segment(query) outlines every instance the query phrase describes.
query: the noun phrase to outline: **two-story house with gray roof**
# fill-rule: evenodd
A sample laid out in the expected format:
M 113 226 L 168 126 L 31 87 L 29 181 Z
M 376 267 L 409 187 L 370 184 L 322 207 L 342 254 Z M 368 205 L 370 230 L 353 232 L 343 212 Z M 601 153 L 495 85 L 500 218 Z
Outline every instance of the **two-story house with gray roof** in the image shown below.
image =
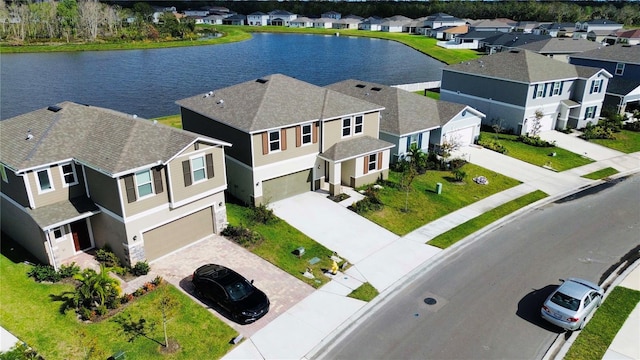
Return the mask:
M 571 55 L 569 61 L 572 64 L 605 69 L 613 75 L 606 90 L 606 95 L 605 102 L 607 106 L 611 106 L 621 113 L 635 109 L 640 109 L 640 45 L 616 44 L 600 48 Z
M 476 141 L 480 133 L 480 126 L 484 114 L 466 105 L 433 99 L 394 87 L 356 80 L 346 80 L 326 86 L 327 88 L 384 106 L 380 121 L 380 138 L 395 145 L 392 151 L 392 162 L 404 159 L 413 143 L 425 152 L 433 149 L 437 149 L 445 142 L 455 142 L 461 146 L 471 145 Z
M 112 110 L 68 102 L 0 121 L 1 214 L 2 230 L 43 262 L 57 267 L 66 259 L 91 248 L 108 246 L 126 263 L 131 265 L 143 260 L 152 261 L 222 230 L 227 222 L 224 192 L 226 187 L 224 148 L 230 144 L 200 135 L 162 125 Z
M 535 52 L 560 61 L 569 62 L 569 56 L 583 52 L 596 49 L 602 47 L 602 45 L 585 39 L 561 38 L 551 38 L 515 46 L 518 48 Z
M 517 134 L 527 134 L 531 132 L 533 123 L 539 123 L 541 131 L 570 128 L 583 128 L 589 123 L 598 123 L 607 84 L 612 75 L 604 69 L 576 66 L 551 59 L 545 56 L 524 50 L 513 50 L 483 57 L 479 59 L 448 66 L 443 69 L 441 88 L 441 99 L 458 103 L 466 104 L 486 114 L 485 125 L 499 124 Z
M 333 196 L 341 193 L 342 186 L 356 187 L 387 178 L 391 144 L 378 138 L 380 113 L 384 108 L 379 105 L 279 74 L 264 77 L 177 101 L 181 111 L 183 129 L 215 137 L 233 144 L 226 152 L 227 175 L 229 180 L 229 193 L 246 203 L 258 205 L 279 200 L 294 195 L 327 187 Z
M 289 26 L 290 22 L 298 17 L 298 15 L 284 10 L 274 10 L 268 13 L 269 17 L 269 21 L 268 25 L 277 26 Z

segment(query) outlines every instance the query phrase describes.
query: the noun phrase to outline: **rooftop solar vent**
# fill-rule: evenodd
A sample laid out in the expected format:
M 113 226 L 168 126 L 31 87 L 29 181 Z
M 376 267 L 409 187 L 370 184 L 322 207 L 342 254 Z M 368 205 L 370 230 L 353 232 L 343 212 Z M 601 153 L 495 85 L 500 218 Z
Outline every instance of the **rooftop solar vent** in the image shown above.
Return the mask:
M 63 109 L 59 106 L 55 105 L 52 105 L 48 107 L 47 110 L 54 112 L 57 112 Z
M 263 84 L 267 82 L 269 80 L 263 79 L 257 79 L 256 82 Z
M 380 91 L 383 90 L 379 87 L 373 87 L 372 90 L 375 91 Z
M 363 84 L 358 84 L 354 87 L 360 88 L 364 88 L 366 86 Z

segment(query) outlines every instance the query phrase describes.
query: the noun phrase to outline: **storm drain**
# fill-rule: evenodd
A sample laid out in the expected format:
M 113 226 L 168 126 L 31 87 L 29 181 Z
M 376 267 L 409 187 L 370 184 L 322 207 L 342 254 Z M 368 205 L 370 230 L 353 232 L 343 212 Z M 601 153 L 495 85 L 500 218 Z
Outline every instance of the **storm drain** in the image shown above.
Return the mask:
M 435 305 L 437 302 L 436 298 L 428 297 L 424 299 L 424 303 L 428 305 Z

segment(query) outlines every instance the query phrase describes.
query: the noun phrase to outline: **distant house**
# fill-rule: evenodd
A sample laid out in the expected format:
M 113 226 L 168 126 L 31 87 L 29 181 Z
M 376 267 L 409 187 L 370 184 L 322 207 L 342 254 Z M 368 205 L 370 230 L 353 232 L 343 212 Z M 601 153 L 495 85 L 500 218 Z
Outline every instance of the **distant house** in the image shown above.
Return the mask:
M 320 28 L 329 29 L 333 27 L 333 22 L 337 20 L 326 18 L 319 18 L 317 19 L 313 19 L 313 27 L 316 28 Z
M 265 26 L 269 24 L 269 15 L 262 12 L 254 12 L 248 15 L 247 16 L 247 24 L 251 26 Z
M 231 144 L 200 135 L 169 127 L 112 110 L 69 102 L 62 103 L 0 121 L 1 222 L 2 231 L 20 244 L 42 262 L 58 268 L 65 260 L 91 249 L 109 246 L 126 265 L 133 265 L 140 261 L 152 261 L 223 230 L 227 222 L 224 192 L 227 188 L 224 148 Z
M 510 32 L 514 30 L 518 22 L 510 19 L 498 18 L 496 19 L 487 19 L 473 20 L 469 21 L 469 25 L 470 31 L 497 31 L 506 33 Z
M 334 29 L 348 29 L 357 30 L 361 21 L 356 19 L 348 18 L 341 18 L 343 19 L 336 20 L 333 22 L 332 27 Z
M 237 14 L 225 18 L 222 20 L 222 24 L 227 25 L 238 25 L 236 26 L 246 25 L 246 23 L 247 19 L 245 15 Z
M 382 19 L 377 17 L 370 17 L 365 19 L 360 23 L 358 27 L 360 30 L 375 31 L 381 31 L 382 27 L 382 23 L 386 21 Z
M 153 6 L 154 12 L 152 15 L 152 22 L 157 24 L 165 13 L 172 14 L 176 14 L 177 12 L 176 8 L 174 6 L 162 7 L 156 7 L 158 6 L 154 7 Z
M 188 17 L 205 17 L 205 16 L 209 15 L 209 10 L 197 9 L 189 9 L 184 11 L 183 10 L 183 14 Z
M 602 45 L 585 39 L 559 38 L 551 38 L 521 45 L 515 47 L 535 52 L 539 54 L 547 56 L 563 62 L 569 62 L 568 57 L 572 55 L 602 47 Z
M 636 45 L 640 44 L 640 29 L 632 29 L 634 30 L 629 30 L 623 31 L 621 30 L 615 33 L 616 37 L 616 43 L 632 45 Z
M 550 23 L 548 24 L 542 24 L 533 29 L 532 32 L 533 34 L 542 35 L 549 35 L 553 37 L 572 37 L 575 30 L 575 23 Z
M 203 18 L 201 18 L 201 20 L 203 24 L 212 25 L 222 25 L 225 18 L 225 16 L 219 15 L 210 15 Z
M 381 31 L 386 32 L 397 33 L 401 33 L 403 29 L 403 27 L 406 22 L 407 21 L 398 21 L 386 20 L 380 24 Z
M 526 33 L 533 33 L 534 30 L 542 25 L 548 24 L 550 23 L 542 23 L 534 21 L 518 21 L 513 31 L 517 32 Z
M 433 149 L 437 149 L 445 142 L 455 141 L 460 146 L 472 145 L 477 139 L 480 133 L 480 125 L 484 114 L 468 106 L 444 101 L 434 100 L 430 98 L 393 87 L 357 80 L 346 80 L 326 86 L 328 88 L 355 97 L 381 105 L 385 107 L 381 113 L 379 138 L 396 145 L 392 150 L 392 162 L 404 159 L 413 143 L 425 152 Z
M 480 48 L 484 50 L 486 54 L 491 54 L 508 50 L 527 44 L 533 43 L 539 41 L 550 39 L 550 35 L 539 35 L 513 32 L 509 33 L 500 33 L 499 34 L 480 40 Z
M 539 124 L 539 131 L 558 130 L 569 128 L 584 128 L 587 124 L 598 122 L 603 103 L 608 82 L 612 76 L 607 70 L 567 64 L 526 50 L 512 50 L 485 56 L 477 60 L 447 66 L 443 70 L 441 88 L 441 100 L 466 104 L 487 115 L 483 124 L 490 125 L 497 124 L 518 134 L 530 134 L 535 126 Z
M 305 192 L 325 188 L 333 195 L 341 194 L 342 186 L 357 187 L 388 177 L 391 144 L 378 138 L 380 113 L 382 106 L 279 74 L 275 74 L 217 90 L 210 95 L 198 95 L 177 101 L 181 109 L 183 127 L 196 133 L 215 134 L 219 138 L 233 142 L 234 146 L 227 153 L 227 175 L 230 183 L 229 192 L 242 201 L 257 205 L 275 201 Z
M 622 29 L 623 25 L 607 19 L 596 19 L 583 22 L 576 22 L 575 26 L 575 30 L 573 34 L 573 38 L 582 38 L 597 42 L 601 42 L 609 35 L 616 32 L 618 30 Z
M 445 13 L 437 13 L 428 16 L 424 18 L 422 26 L 427 30 L 422 30 L 422 33 L 427 36 L 439 38 L 434 34 L 430 32 L 429 33 L 429 29 L 434 29 L 450 27 L 454 27 L 466 25 L 466 21 Z
M 289 27 L 296 28 L 308 28 L 313 27 L 313 25 L 314 19 L 312 19 L 305 17 L 297 17 L 297 18 L 290 21 L 289 23 Z
M 276 26 L 289 26 L 289 22 L 297 18 L 297 14 L 292 13 L 284 10 L 274 10 L 268 13 L 269 17 L 269 25 Z
M 448 49 L 479 49 L 483 46 L 482 42 L 484 39 L 503 34 L 502 32 L 496 31 L 492 32 L 486 31 L 469 31 L 468 33 L 456 35 L 453 39 L 446 41 L 441 41 L 437 42 L 437 45 Z
M 327 11 L 329 12 L 322 13 L 320 17 L 323 18 L 327 18 L 337 20 L 341 19 L 342 16 L 341 13 L 334 11 Z
M 452 40 L 459 36 L 463 35 L 467 33 L 469 28 L 468 25 L 462 25 L 460 26 L 452 26 L 442 27 L 434 29 L 428 29 L 427 33 L 428 32 L 431 37 L 435 37 L 436 39 L 443 40 L 447 41 Z
M 576 54 L 570 55 L 569 62 L 572 64 L 597 68 L 602 68 L 613 74 L 613 78 L 609 81 L 609 85 L 606 89 L 606 95 L 605 103 L 621 113 L 635 109 L 640 109 L 640 45 L 636 45 L 616 44 Z

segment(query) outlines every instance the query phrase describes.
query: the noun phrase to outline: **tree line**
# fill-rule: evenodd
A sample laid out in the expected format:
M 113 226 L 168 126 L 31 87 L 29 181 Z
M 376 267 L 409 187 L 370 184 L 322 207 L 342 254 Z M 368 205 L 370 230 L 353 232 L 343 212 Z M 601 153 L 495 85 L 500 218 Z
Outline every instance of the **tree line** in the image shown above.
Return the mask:
M 183 18 L 179 20 L 171 13 L 164 13 L 157 23 L 153 22 L 154 8 L 148 2 L 100 2 L 96 0 L 65 0 L 36 2 L 31 0 L 14 1 L 10 3 L 0 0 L 0 40 L 16 44 L 39 42 L 74 41 L 92 42 L 106 41 L 171 40 L 196 37 L 194 20 Z M 163 0 L 164 5 L 172 4 L 181 10 L 199 8 L 203 6 L 222 6 L 240 14 L 249 14 L 256 11 L 268 12 L 277 9 L 286 10 L 303 16 L 317 16 L 328 11 L 337 11 L 345 15 L 352 14 L 364 17 L 377 16 L 382 18 L 399 15 L 416 18 L 442 12 L 461 18 L 478 19 L 509 18 L 519 21 L 573 22 L 604 18 L 629 26 L 640 25 L 640 6 L 629 2 L 615 1 L 586 3 L 568 2 L 514 1 L 497 2 L 457 1 L 401 2 L 372 1 L 362 2 L 286 1 L 282 2 L 269 1 L 181 2 L 171 3 Z

